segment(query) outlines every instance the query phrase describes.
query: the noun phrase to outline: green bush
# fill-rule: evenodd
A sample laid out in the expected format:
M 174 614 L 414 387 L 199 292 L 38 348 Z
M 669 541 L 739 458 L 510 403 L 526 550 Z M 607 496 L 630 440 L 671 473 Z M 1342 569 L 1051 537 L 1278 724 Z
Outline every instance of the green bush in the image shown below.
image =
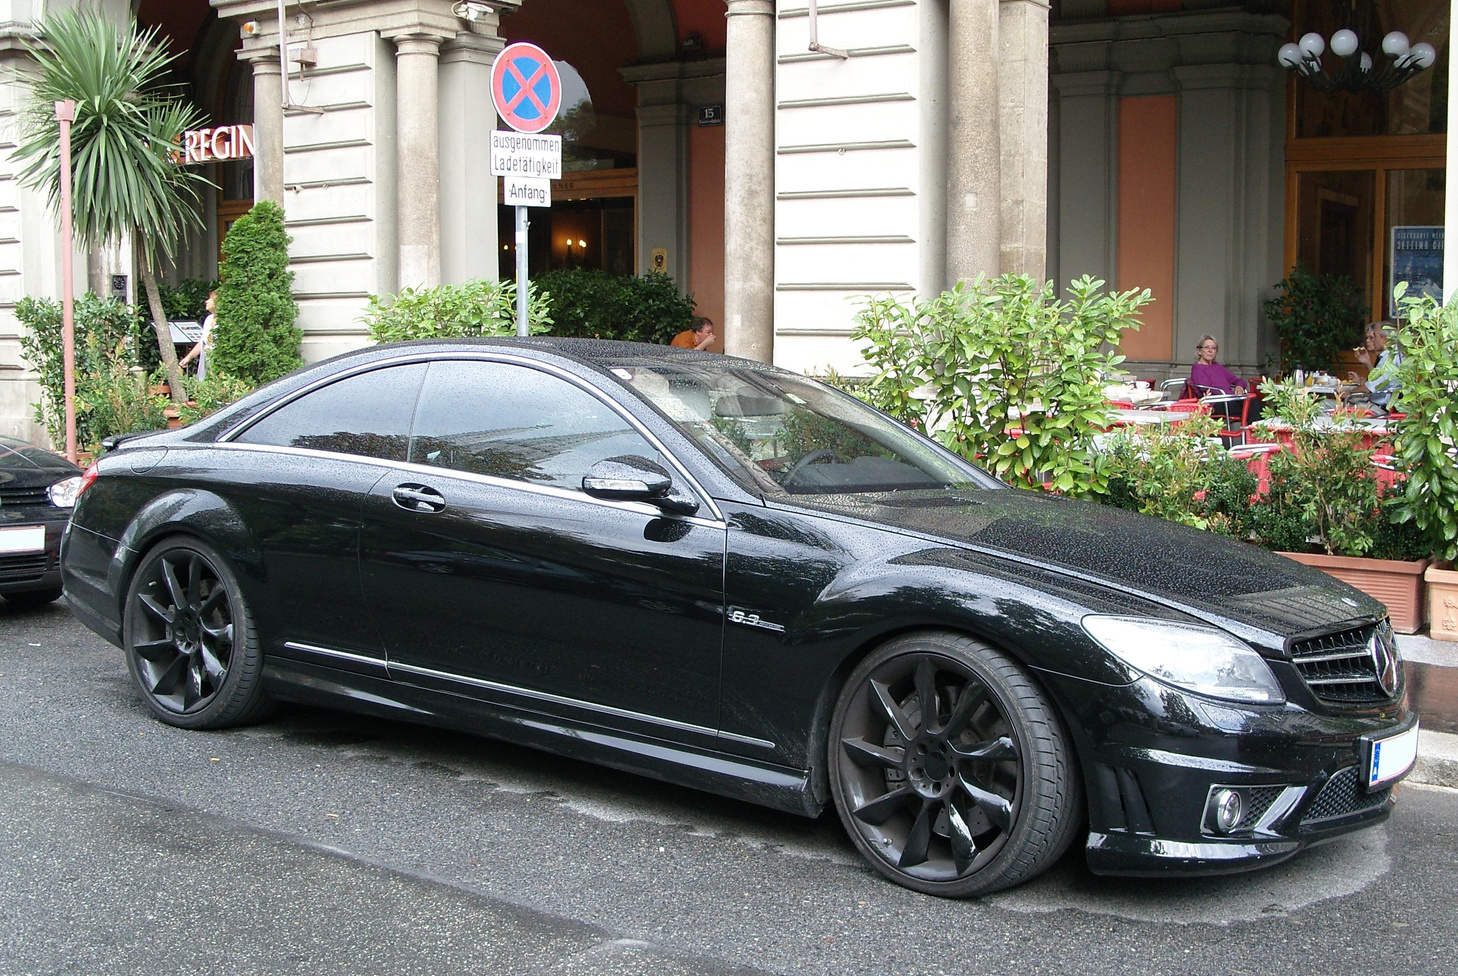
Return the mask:
M 192 424 L 218 410 L 235 402 L 252 391 L 254 387 L 244 381 L 220 372 L 209 370 L 205 378 L 199 380 L 194 374 L 186 374 L 184 379 L 188 401 L 179 407 L 179 415 L 183 424 Z
M 547 295 L 553 335 L 570 337 L 616 339 L 666 345 L 677 333 L 692 327 L 695 308 L 693 297 L 680 295 L 672 278 L 654 271 L 641 276 L 619 276 L 596 270 L 578 268 L 552 271 L 535 277 L 532 284 Z
M 1405 299 L 1406 284 L 1400 284 L 1396 294 L 1408 318 L 1390 339 L 1402 357 L 1396 367 L 1386 371 L 1398 381 L 1396 409 L 1405 415 L 1393 422 L 1396 464 L 1406 477 L 1402 496 L 1394 502 L 1394 514 L 1401 522 L 1412 522 L 1428 541 L 1429 551 L 1439 559 L 1458 560 L 1458 303 L 1440 306 L 1430 298 Z
M 1353 348 L 1361 341 L 1364 315 L 1358 305 L 1355 288 L 1350 278 L 1343 276 L 1311 274 L 1298 262 L 1287 277 L 1276 286 L 1282 293 L 1265 303 L 1266 317 L 1280 340 L 1284 368 L 1288 371 L 1297 367 L 1313 370 L 1330 369 L 1341 350 Z
M 1103 448 L 1106 462 L 1107 494 L 1099 501 L 1243 540 L 1250 537 L 1252 526 L 1252 498 L 1259 484 L 1244 462 L 1232 458 L 1211 439 L 1222 424 L 1218 419 L 1206 416 L 1186 420 L 1179 431 L 1164 425 L 1127 429 L 1109 436 Z
M 208 372 L 216 370 L 257 386 L 286 374 L 302 365 L 299 349 L 302 333 L 294 324 L 298 311 L 291 292 L 293 275 L 288 269 L 288 246 L 291 240 L 285 231 L 282 210 L 274 201 L 261 201 L 232 225 L 224 241 L 224 253 L 216 312 L 217 322 L 213 347 L 208 353 Z
M 1126 328 L 1138 328 L 1137 311 L 1150 300 L 1149 290 L 1100 295 L 1104 283 L 1086 276 L 1069 284 L 1069 301 L 1056 301 L 1051 284 L 1039 284 L 1029 277 L 1009 274 L 987 281 L 980 278 L 966 291 L 961 284 L 931 301 L 902 304 L 890 297 L 869 299 L 859 312 L 854 338 L 868 342 L 863 355 L 878 372 L 862 393 L 871 402 L 909 424 L 928 431 L 951 448 L 1020 487 L 1043 487 L 1074 495 L 1103 494 L 1107 478 L 1093 436 L 1112 419 L 1103 391 L 1104 375 L 1124 359 L 1113 351 Z
M 363 319 L 373 342 L 382 343 L 422 339 L 514 335 L 516 327 L 516 290 L 515 283 L 478 279 L 461 284 L 422 289 L 407 288 L 392 296 L 371 296 Z M 528 324 L 533 335 L 545 332 L 550 321 L 545 297 L 529 285 Z
M 80 450 L 94 450 L 104 436 L 165 425 L 158 412 L 155 417 L 149 407 L 132 401 L 147 396 L 145 371 L 132 372 L 139 367 L 136 342 L 136 316 L 132 309 L 120 301 L 87 293 L 76 300 L 74 309 L 77 440 Z M 24 297 L 16 305 L 16 316 L 26 328 L 20 338 L 22 353 L 38 374 L 43 393 L 35 408 L 35 419 L 44 425 L 53 444 L 65 443 L 64 370 L 62 344 L 62 306 L 53 300 Z M 136 378 L 137 393 L 123 376 Z

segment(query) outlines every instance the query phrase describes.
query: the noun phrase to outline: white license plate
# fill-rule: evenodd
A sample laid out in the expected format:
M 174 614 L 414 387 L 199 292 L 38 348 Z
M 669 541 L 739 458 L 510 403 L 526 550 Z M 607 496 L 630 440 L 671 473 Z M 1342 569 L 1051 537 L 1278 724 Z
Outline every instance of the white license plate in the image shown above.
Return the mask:
M 1402 776 L 1415 764 L 1419 733 L 1416 723 L 1411 729 L 1397 735 L 1372 741 L 1368 770 L 1368 790 L 1376 789 Z
M 14 553 L 43 552 L 45 547 L 45 526 L 24 526 L 0 528 L 0 553 Z

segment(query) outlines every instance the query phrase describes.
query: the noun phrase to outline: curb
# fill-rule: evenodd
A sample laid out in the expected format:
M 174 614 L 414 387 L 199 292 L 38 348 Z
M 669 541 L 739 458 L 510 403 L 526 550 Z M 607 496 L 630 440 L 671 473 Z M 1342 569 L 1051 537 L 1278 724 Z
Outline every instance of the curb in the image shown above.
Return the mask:
M 1414 783 L 1458 789 L 1458 735 L 1453 734 L 1420 730 L 1417 760 L 1412 771 L 1406 777 L 1405 782 Z

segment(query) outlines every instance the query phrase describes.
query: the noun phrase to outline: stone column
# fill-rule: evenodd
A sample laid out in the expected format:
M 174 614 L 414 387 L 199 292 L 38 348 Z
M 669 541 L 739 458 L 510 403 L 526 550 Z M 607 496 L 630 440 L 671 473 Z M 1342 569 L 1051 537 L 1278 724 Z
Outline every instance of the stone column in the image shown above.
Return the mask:
M 388 37 L 396 44 L 398 268 L 398 287 L 437 287 L 441 281 L 441 242 L 439 98 L 438 74 L 442 36 L 414 31 Z
M 998 70 L 999 36 L 999 0 L 950 0 L 948 76 L 949 126 L 947 186 L 947 285 L 974 278 L 980 273 L 995 275 L 1000 272 L 1002 243 L 1000 170 L 1001 166 Z
M 638 272 L 645 273 L 652 269 L 652 251 L 657 248 L 667 249 L 667 271 L 684 291 L 687 281 L 688 259 L 688 130 L 691 108 L 683 104 L 643 104 L 638 109 L 638 167 L 640 173 L 653 173 L 655 178 L 639 183 Z M 640 100 L 645 88 L 640 86 Z
M 277 45 L 242 51 L 238 57 L 251 65 L 254 85 L 254 201 L 271 200 L 283 206 L 283 81 Z
M 1025 274 L 1041 281 L 1045 278 L 1047 242 L 1048 17 L 1048 0 L 1000 0 L 999 17 L 1000 47 L 998 81 L 1000 128 L 1001 270 Z
M 725 340 L 727 353 L 765 362 L 773 362 L 774 332 L 774 197 L 775 175 L 774 114 L 774 6 L 771 0 L 727 0 L 725 144 Z
M 467 32 L 442 44 L 440 62 L 440 274 L 442 282 L 456 284 L 477 278 L 496 279 L 499 274 L 498 216 L 496 181 L 489 169 L 489 137 L 498 122 L 489 93 L 491 62 L 506 42 L 497 35 Z

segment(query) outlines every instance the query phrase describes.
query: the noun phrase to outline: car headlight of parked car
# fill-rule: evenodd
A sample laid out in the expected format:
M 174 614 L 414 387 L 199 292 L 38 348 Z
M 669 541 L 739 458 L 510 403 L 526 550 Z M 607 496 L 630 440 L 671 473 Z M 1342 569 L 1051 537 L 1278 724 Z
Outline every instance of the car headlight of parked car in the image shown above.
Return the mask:
M 1265 661 L 1257 652 L 1223 631 L 1209 627 L 1147 618 L 1089 614 L 1082 619 L 1083 628 L 1103 647 L 1126 664 L 1161 681 L 1203 696 L 1248 703 L 1277 704 L 1285 700 L 1281 687 Z
M 47 492 L 51 503 L 57 507 L 66 508 L 73 508 L 81 489 L 82 477 L 76 476 L 61 480 L 49 486 Z

